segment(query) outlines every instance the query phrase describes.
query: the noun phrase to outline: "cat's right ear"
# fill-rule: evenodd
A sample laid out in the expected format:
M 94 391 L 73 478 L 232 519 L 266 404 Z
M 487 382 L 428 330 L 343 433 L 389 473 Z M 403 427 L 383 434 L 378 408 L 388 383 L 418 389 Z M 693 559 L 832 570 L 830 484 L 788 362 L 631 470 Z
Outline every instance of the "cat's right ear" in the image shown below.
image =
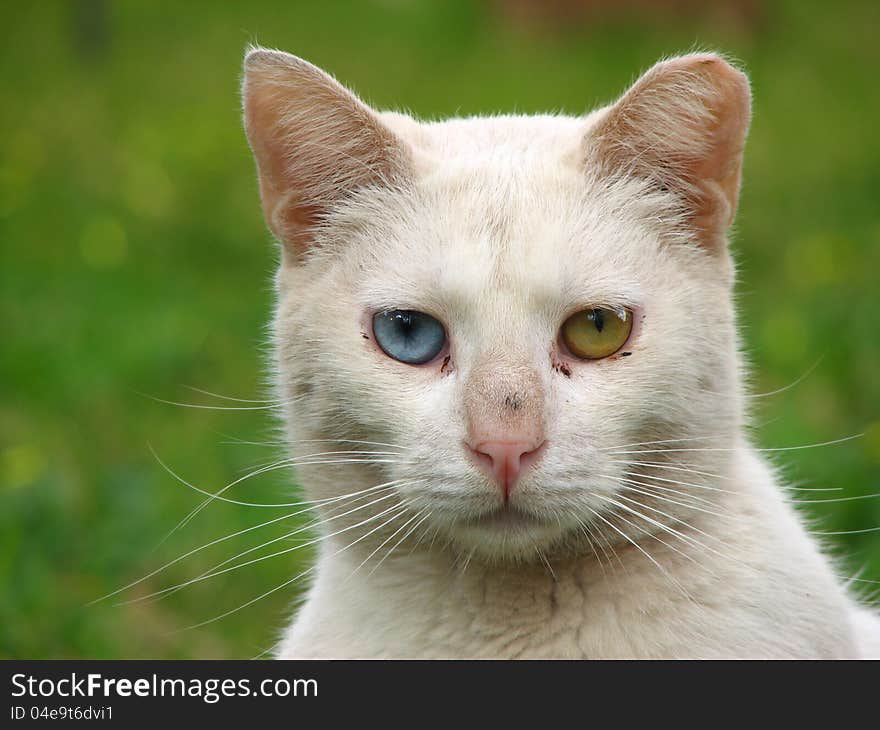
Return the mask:
M 407 170 L 407 152 L 404 145 L 378 118 L 372 110 L 330 76 L 308 62 L 286 53 L 264 49 L 253 49 L 245 55 L 242 93 L 245 131 L 257 164 L 263 212 L 268 226 L 284 245 L 284 263 L 297 264 L 311 245 L 315 228 L 333 206 L 364 187 L 398 182 Z

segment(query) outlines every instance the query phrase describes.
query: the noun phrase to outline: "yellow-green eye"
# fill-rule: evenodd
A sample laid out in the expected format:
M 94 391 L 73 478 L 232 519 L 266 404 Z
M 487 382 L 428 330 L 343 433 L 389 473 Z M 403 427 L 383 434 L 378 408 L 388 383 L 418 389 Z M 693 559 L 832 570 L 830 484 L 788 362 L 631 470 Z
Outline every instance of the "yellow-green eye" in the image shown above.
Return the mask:
M 605 358 L 617 352 L 625 343 L 629 337 L 632 329 L 632 314 L 628 310 L 597 307 L 580 311 L 568 318 L 561 327 L 561 336 L 565 345 L 572 354 L 579 358 L 593 360 Z

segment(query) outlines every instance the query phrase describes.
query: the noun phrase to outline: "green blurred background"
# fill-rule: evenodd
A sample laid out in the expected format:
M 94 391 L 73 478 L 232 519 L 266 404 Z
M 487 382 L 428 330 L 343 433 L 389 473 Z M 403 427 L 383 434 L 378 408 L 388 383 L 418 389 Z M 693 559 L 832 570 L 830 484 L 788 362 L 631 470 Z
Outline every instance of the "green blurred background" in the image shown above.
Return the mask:
M 215 489 L 281 453 L 273 445 L 239 443 L 272 441 L 274 422 L 267 411 L 191 409 L 163 404 L 144 396 L 206 404 L 236 405 L 184 389 L 188 385 L 240 398 L 265 398 L 265 346 L 275 252 L 262 223 L 252 163 L 241 131 L 237 96 L 242 51 L 250 41 L 290 50 L 330 70 L 376 106 L 404 108 L 425 117 L 514 110 L 582 112 L 613 97 L 659 56 L 699 48 L 720 49 L 742 62 L 753 79 L 755 110 L 735 245 L 742 272 L 738 293 L 756 393 L 784 388 L 818 363 L 805 379 L 780 394 L 755 399 L 756 440 L 764 447 L 793 446 L 865 434 L 844 444 L 775 454 L 790 480 L 806 487 L 840 490 L 796 493 L 810 500 L 880 492 L 880 214 L 879 3 L 735 2 L 568 2 L 325 2 L 178 3 L 90 2 L 4 3 L 0 23 L 0 257 L 2 350 L 0 383 L 0 656 L 24 658 L 251 657 L 272 645 L 298 589 L 290 587 L 220 621 L 186 629 L 257 596 L 292 576 L 308 558 L 301 551 L 188 587 L 160 602 L 86 604 L 201 544 L 284 512 L 216 504 L 162 543 L 163 538 L 200 499 L 161 468 L 148 444 L 177 472 L 205 489 Z M 216 562 L 285 530 L 277 524 L 197 554 L 142 584 L 139 595 L 192 578 Z M 880 527 L 880 498 L 805 505 L 817 531 L 855 531 Z M 846 573 L 880 581 L 880 531 L 833 537 Z M 241 486 L 238 495 L 252 501 L 286 501 L 292 493 L 290 474 L 275 472 Z

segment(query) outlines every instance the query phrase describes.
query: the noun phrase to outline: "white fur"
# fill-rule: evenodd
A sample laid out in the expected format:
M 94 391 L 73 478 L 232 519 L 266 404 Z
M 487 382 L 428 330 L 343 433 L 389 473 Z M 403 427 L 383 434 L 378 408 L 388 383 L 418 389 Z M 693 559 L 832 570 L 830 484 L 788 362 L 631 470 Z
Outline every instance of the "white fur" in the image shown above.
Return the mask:
M 853 601 L 744 433 L 743 385 L 731 293 L 734 275 L 723 236 L 735 208 L 749 100 L 744 77 L 715 56 L 691 56 L 655 67 L 616 105 L 581 119 L 557 116 L 473 118 L 421 124 L 403 114 L 373 114 L 322 72 L 286 54 L 258 49 L 246 61 L 245 106 L 248 135 L 257 157 L 267 218 L 287 251 L 278 278 L 279 303 L 275 323 L 278 376 L 293 455 L 322 451 L 375 450 L 389 454 L 363 462 L 301 467 L 300 475 L 309 499 L 332 499 L 397 480 L 365 498 L 326 503 L 315 579 L 279 650 L 280 657 L 854 657 L 879 652 L 880 621 Z M 526 398 L 524 413 L 546 432 L 547 450 L 511 493 L 518 517 L 499 516 L 500 493 L 463 449 L 470 419 L 507 417 L 500 394 L 515 392 Z M 443 322 L 450 339 L 450 361 L 413 367 L 385 357 L 372 339 L 369 313 L 392 308 L 423 310 Z M 565 362 L 556 345 L 559 326 L 571 312 L 596 305 L 628 307 L 637 322 L 625 356 L 590 362 Z M 308 225 L 290 231 L 300 199 L 309 205 Z M 358 126 L 375 145 L 351 143 Z M 364 508 L 341 515 L 341 504 Z

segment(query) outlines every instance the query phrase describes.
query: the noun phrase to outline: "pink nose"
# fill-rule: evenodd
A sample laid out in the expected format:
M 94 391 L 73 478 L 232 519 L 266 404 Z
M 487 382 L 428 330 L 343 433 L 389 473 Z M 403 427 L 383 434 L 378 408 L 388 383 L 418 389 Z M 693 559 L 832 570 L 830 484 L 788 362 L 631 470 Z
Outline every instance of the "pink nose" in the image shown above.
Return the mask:
M 485 441 L 470 447 L 482 467 L 501 487 L 505 500 L 509 498 L 510 493 L 518 480 L 522 472 L 529 468 L 539 457 L 545 442 L 540 443 L 521 441 Z

